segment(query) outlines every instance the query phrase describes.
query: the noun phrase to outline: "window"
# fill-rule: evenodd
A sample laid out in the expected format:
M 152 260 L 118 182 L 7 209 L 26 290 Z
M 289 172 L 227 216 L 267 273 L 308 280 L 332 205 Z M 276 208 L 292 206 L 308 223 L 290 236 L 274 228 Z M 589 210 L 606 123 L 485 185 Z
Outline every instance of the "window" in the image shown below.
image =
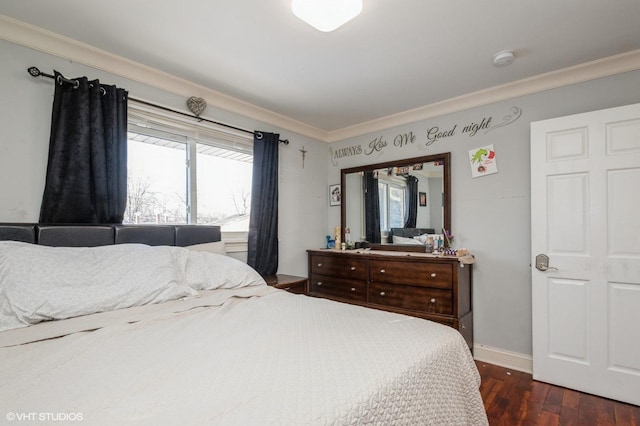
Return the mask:
M 198 203 L 197 216 L 197 223 L 221 224 L 224 231 L 248 232 L 252 175 L 252 155 L 245 154 L 219 148 L 204 144 L 197 143 L 197 194 L 196 198 Z
M 393 228 L 404 227 L 405 219 L 405 200 L 406 186 L 400 183 L 380 178 L 378 182 L 380 210 L 380 230 L 384 232 Z
M 378 181 L 379 198 L 380 228 L 381 231 L 385 231 L 389 229 L 388 212 L 388 184 Z
M 225 240 L 246 241 L 249 225 L 253 154 L 250 136 L 231 133 L 204 125 L 158 115 L 148 111 L 132 111 L 130 107 L 128 142 L 128 191 L 124 222 L 131 223 L 181 224 L 186 223 L 220 225 Z
M 163 135 L 158 132 L 144 132 L 148 134 L 128 132 L 128 158 L 127 205 L 124 219 L 124 223 L 167 223 L 182 224 L 187 223 L 188 204 L 187 189 L 187 176 L 185 169 L 187 150 L 186 138 L 181 142 L 175 141 L 169 134 Z
M 389 228 L 399 228 L 404 227 L 405 219 L 405 188 L 393 185 L 389 185 L 389 202 L 388 206 L 389 214 Z

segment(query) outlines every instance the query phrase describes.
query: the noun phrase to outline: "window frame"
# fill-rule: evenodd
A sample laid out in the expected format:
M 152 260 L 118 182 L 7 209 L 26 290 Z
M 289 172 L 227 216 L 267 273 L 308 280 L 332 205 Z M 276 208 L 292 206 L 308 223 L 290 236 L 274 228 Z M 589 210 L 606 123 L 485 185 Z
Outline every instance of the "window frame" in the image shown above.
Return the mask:
M 184 137 L 186 145 L 185 156 L 185 171 L 187 175 L 186 183 L 187 211 L 187 224 L 197 224 L 197 148 L 199 144 L 230 149 L 253 155 L 253 139 L 250 134 L 230 129 L 207 122 L 196 122 L 191 118 L 185 117 L 146 105 L 130 103 L 128 107 L 128 118 L 129 131 L 136 133 L 136 128 L 141 132 L 154 132 L 175 135 L 180 138 Z M 248 252 L 248 232 L 228 231 L 221 233 L 227 252 Z

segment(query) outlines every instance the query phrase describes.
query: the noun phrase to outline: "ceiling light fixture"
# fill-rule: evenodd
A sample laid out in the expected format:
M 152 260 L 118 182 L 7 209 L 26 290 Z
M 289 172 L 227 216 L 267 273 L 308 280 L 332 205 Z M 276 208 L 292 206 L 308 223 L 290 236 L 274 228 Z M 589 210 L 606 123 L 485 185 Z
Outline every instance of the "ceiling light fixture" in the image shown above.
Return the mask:
M 360 14 L 362 10 L 362 0 L 292 0 L 292 10 L 295 16 L 322 32 L 329 32 L 335 30 Z
M 514 60 L 514 52 L 510 50 L 504 50 L 499 52 L 494 55 L 493 60 L 494 65 L 499 66 L 506 66 L 511 64 Z

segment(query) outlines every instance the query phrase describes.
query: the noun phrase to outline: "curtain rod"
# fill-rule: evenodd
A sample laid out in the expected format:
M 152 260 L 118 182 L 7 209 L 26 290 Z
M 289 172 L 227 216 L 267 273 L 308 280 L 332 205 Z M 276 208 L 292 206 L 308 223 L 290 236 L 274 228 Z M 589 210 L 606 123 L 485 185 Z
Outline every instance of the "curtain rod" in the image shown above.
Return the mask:
M 128 100 L 157 108 L 170 112 L 184 116 L 207 122 L 246 133 L 254 135 L 261 139 L 262 137 L 262 133 L 241 128 L 227 124 L 204 118 L 166 107 L 131 97 L 128 97 Z M 55 79 L 54 75 L 49 74 L 42 72 L 36 67 L 32 66 L 27 70 L 32 77 L 46 77 L 51 79 Z M 73 84 L 76 89 L 80 83 L 76 80 L 67 79 L 61 76 L 58 78 L 63 82 Z M 279 142 L 285 145 L 289 145 L 289 139 L 279 140 Z

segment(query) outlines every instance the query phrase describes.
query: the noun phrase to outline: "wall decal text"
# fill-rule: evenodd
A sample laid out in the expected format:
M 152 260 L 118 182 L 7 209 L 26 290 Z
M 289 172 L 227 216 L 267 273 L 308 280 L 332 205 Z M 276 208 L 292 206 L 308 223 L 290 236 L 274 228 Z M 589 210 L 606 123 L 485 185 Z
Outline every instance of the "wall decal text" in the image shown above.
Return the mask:
M 502 117 L 502 121 L 498 122 L 493 116 L 486 116 L 478 121 L 474 121 L 463 124 L 455 123 L 452 127 L 442 128 L 436 125 L 429 128 L 426 132 L 426 141 L 424 145 L 419 144 L 417 149 L 423 149 L 437 142 L 457 135 L 457 131 L 461 128 L 460 134 L 465 134 L 470 137 L 474 137 L 480 133 L 486 134 L 498 128 L 511 124 L 520 118 L 522 114 L 522 109 L 516 106 L 512 106 L 508 114 Z M 375 153 L 380 156 L 388 145 L 387 141 L 383 136 L 379 136 L 369 142 L 367 148 L 360 144 L 334 150 L 330 147 L 330 155 L 333 166 L 338 166 L 339 159 L 354 156 L 364 155 L 369 156 Z M 414 145 L 418 136 L 411 131 L 398 134 L 393 140 L 393 146 L 397 148 L 404 148 L 411 145 Z
M 397 135 L 394 139 L 393 145 L 397 147 L 404 147 L 404 146 L 409 144 L 409 143 L 413 144 L 416 140 L 417 139 L 416 135 L 413 134 L 413 132 L 408 132 L 410 133 L 405 133 Z
M 335 150 L 330 147 L 330 155 L 332 163 L 336 166 L 338 165 L 338 159 L 362 154 L 362 147 L 363 146 L 359 145 L 352 146 L 341 148 Z
M 369 143 L 369 151 L 365 150 L 365 155 L 370 155 L 375 152 L 381 152 L 387 145 L 387 144 L 386 140 L 381 137 L 380 137 L 373 140 Z

